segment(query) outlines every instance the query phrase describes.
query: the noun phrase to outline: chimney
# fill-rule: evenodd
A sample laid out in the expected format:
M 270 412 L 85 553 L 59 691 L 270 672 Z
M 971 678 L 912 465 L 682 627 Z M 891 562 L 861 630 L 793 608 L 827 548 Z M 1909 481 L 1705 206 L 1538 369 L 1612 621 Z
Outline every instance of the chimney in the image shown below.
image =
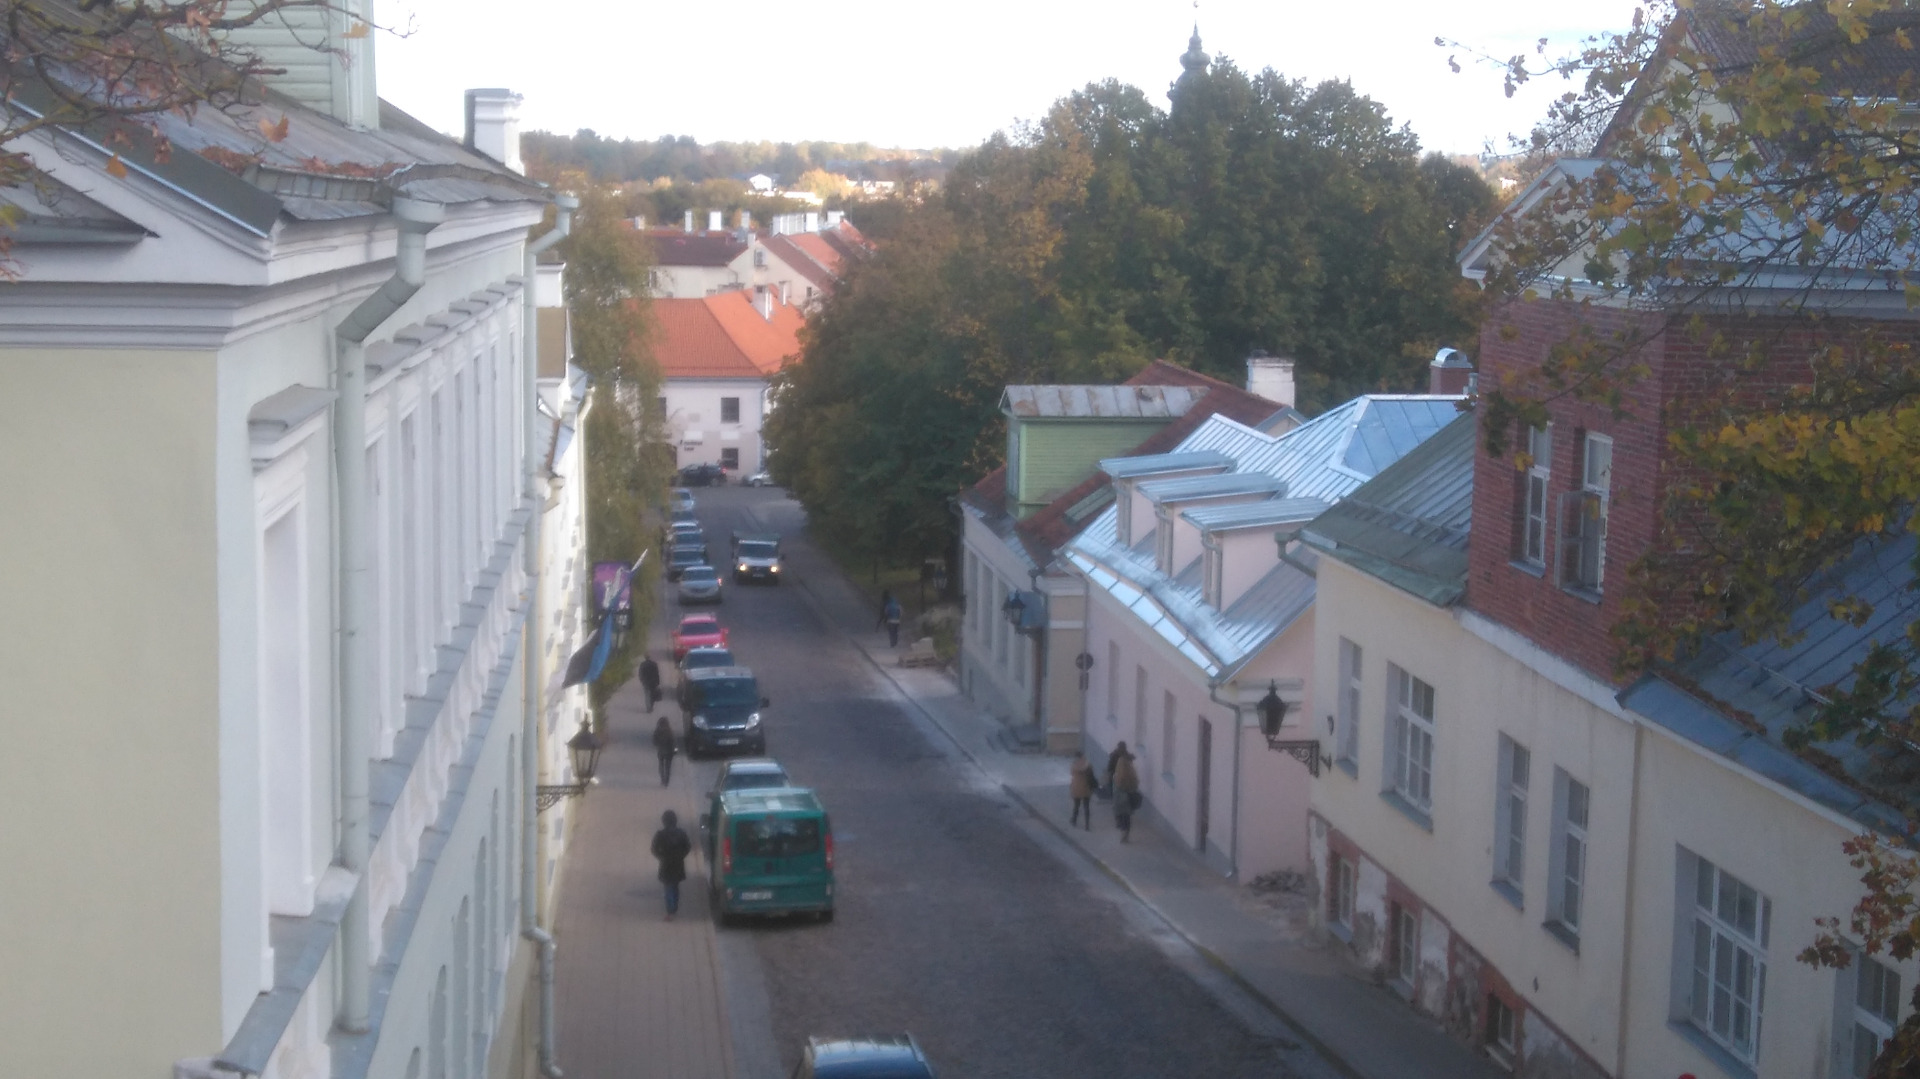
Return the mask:
M 742 210 L 738 216 L 739 228 L 744 231 L 750 231 L 752 228 L 752 216 L 750 211 Z
M 296 6 L 266 13 L 253 26 L 228 32 L 227 37 L 250 51 L 262 61 L 261 81 L 302 104 L 328 114 L 357 130 L 380 128 L 375 66 L 372 0 L 337 0 L 326 5 Z
M 826 212 L 826 224 L 829 229 L 837 227 L 844 218 L 844 211 L 835 210 Z
M 708 217 L 708 231 L 713 232 L 718 232 L 723 231 L 724 227 L 723 220 L 723 211 L 714 210 L 709 212 Z
M 808 233 L 815 233 L 819 231 L 819 215 L 817 212 L 809 211 L 804 214 L 805 223 L 804 226 L 804 231 Z
M 1470 393 L 1474 379 L 1473 363 L 1467 355 L 1453 348 L 1443 348 L 1438 351 L 1430 365 L 1429 393 L 1436 395 L 1458 396 Z
M 1255 349 L 1246 360 L 1246 388 L 1247 392 L 1288 407 L 1295 407 L 1296 395 L 1294 374 L 1295 360 L 1274 356 L 1261 349 Z
M 632 218 L 633 226 L 636 231 L 645 231 L 647 227 L 647 219 L 645 215 L 640 215 Z
M 520 151 L 519 112 L 522 96 L 507 89 L 485 88 L 467 90 L 465 96 L 465 146 L 516 172 L 524 172 Z
M 684 212 L 683 225 L 683 231 L 690 234 L 694 231 L 693 226 L 693 210 L 688 210 Z

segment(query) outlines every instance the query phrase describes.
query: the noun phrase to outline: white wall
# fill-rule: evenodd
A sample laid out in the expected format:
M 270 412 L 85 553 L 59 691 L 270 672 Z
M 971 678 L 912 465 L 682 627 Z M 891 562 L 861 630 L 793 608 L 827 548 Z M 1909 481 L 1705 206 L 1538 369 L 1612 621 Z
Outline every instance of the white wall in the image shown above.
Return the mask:
M 662 392 L 666 400 L 667 423 L 677 451 L 676 464 L 680 467 L 698 463 L 721 463 L 723 450 L 737 450 L 741 474 L 751 474 L 765 468 L 765 451 L 761 431 L 767 410 L 765 379 L 672 379 L 664 382 Z M 739 403 L 739 423 L 722 423 L 722 399 L 735 398 Z

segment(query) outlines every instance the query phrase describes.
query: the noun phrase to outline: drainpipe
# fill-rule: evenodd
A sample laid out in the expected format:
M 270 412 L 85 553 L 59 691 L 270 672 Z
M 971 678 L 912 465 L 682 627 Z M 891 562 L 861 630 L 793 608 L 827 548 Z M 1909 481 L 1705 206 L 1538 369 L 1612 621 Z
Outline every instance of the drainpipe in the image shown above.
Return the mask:
M 1033 636 L 1034 646 L 1034 679 L 1032 708 L 1033 720 L 1040 738 L 1043 753 L 1050 751 L 1047 742 L 1049 726 L 1046 707 L 1046 666 L 1048 662 L 1048 636 L 1051 630 L 1050 596 L 1039 588 L 1040 569 L 1029 572 L 1031 591 L 1047 605 L 1045 623 L 1037 628 Z
M 541 754 L 543 623 L 541 615 L 542 522 L 544 510 L 539 474 L 543 461 L 538 449 L 538 340 L 535 295 L 538 255 L 570 235 L 573 211 L 580 205 L 575 197 L 557 194 L 555 228 L 526 245 L 523 269 L 523 388 L 524 436 L 523 489 L 531 509 L 524 542 L 528 608 L 523 630 L 523 728 L 521 740 L 522 836 L 521 935 L 539 948 L 540 1008 L 538 1060 L 541 1074 L 549 1079 L 563 1079 L 555 1059 L 554 980 L 556 942 L 540 922 L 539 905 L 541 849 L 537 799 Z
M 372 745 L 372 677 L 375 665 L 370 652 L 373 607 L 366 458 L 366 398 L 364 342 L 368 336 L 409 300 L 425 282 L 425 235 L 446 217 L 443 206 L 396 196 L 391 211 L 399 232 L 394 274 L 335 328 L 337 401 L 334 411 L 334 465 L 337 487 L 341 579 L 339 588 L 342 829 L 340 863 L 359 878 L 341 923 L 342 996 L 337 1023 L 347 1033 L 369 1031 L 371 973 L 369 780 Z
M 1241 797 L 1241 743 L 1243 738 L 1241 705 L 1221 700 L 1216 694 L 1221 685 L 1216 682 L 1209 682 L 1209 700 L 1231 710 L 1233 717 L 1233 773 L 1230 810 L 1229 868 L 1227 877 L 1238 880 L 1239 821 Z

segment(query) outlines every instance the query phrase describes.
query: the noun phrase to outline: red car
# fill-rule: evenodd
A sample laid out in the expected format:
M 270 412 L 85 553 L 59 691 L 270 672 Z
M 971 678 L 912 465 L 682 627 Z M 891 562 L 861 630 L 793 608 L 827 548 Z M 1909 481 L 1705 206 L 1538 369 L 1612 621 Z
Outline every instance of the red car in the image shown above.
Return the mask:
M 683 658 L 689 649 L 699 647 L 727 647 L 729 640 L 728 630 L 720 625 L 716 617 L 710 614 L 696 614 L 683 617 L 671 636 L 674 658 L 676 662 Z

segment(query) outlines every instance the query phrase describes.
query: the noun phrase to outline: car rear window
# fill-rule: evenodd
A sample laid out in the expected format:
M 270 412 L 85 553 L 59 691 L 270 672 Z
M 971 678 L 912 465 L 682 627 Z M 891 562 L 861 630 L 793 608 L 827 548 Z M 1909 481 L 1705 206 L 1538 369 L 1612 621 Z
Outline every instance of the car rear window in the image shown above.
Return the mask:
M 786 777 L 782 774 L 770 772 L 730 772 L 725 779 L 724 788 L 728 790 L 780 787 L 786 785 Z
M 733 655 L 727 650 L 695 650 L 689 652 L 684 661 L 684 667 L 689 670 L 711 667 L 728 666 L 733 665 Z
M 734 831 L 735 856 L 749 858 L 774 858 L 815 854 L 821 850 L 821 829 L 819 819 L 766 818 L 736 821 Z
M 683 634 L 694 635 L 708 635 L 718 633 L 719 627 L 716 620 L 708 619 L 683 621 L 680 628 Z

